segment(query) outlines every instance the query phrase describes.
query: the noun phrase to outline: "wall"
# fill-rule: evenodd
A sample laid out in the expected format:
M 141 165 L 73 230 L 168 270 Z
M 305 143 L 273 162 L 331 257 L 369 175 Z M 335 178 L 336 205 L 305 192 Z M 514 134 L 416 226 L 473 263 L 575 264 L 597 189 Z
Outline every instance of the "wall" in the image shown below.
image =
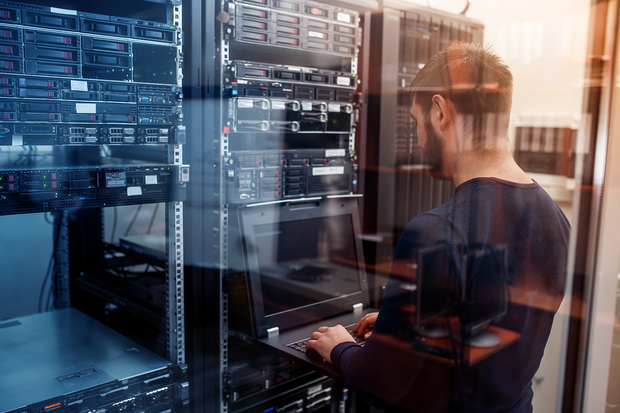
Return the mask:
M 44 214 L 23 214 L 25 215 L 0 216 L 0 245 L 2 245 L 2 263 L 0 267 L 0 320 L 37 313 L 39 297 L 52 252 L 53 241 L 52 226 L 45 221 Z M 43 297 L 43 303 L 46 299 L 50 284 L 48 279 Z

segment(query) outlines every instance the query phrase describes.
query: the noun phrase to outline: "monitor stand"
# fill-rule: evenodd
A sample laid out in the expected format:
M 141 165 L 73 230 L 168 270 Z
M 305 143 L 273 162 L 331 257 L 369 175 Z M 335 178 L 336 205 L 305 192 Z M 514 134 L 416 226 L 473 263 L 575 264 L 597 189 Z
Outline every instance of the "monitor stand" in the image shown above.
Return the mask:
M 487 331 L 483 331 L 472 336 L 467 340 L 467 344 L 473 347 L 486 348 L 496 347 L 501 343 L 501 339 L 496 335 Z M 460 335 L 457 335 L 457 341 L 461 341 Z
M 418 330 L 419 334 L 425 337 L 436 338 L 442 338 L 449 337 L 449 331 L 445 324 L 432 323 L 425 326 Z

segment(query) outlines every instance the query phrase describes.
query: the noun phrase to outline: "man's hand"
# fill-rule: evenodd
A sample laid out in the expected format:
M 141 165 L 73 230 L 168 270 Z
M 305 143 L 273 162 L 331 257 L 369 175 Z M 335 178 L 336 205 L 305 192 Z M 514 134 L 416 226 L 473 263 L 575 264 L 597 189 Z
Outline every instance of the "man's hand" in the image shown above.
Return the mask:
M 338 325 L 334 327 L 319 327 L 317 332 L 312 333 L 311 338 L 306 344 L 306 348 L 317 352 L 327 361 L 331 363 L 330 355 L 333 348 L 337 345 L 343 342 L 356 342 L 343 326 Z
M 368 314 L 361 318 L 353 330 L 358 336 L 362 336 L 366 339 L 373 333 L 370 331 L 374 325 L 376 321 L 377 317 L 379 313 L 378 312 L 374 312 Z

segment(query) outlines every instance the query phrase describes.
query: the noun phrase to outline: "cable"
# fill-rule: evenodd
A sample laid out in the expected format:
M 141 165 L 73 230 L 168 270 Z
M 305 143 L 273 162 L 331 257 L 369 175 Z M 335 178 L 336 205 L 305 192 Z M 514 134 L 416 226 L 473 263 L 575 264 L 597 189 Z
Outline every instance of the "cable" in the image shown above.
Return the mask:
M 117 218 L 118 214 L 117 211 L 117 207 L 114 207 L 113 212 L 113 224 L 111 234 L 110 244 L 114 242 L 115 233 L 117 224 Z
M 459 14 L 464 16 L 468 10 L 471 4 L 472 0 L 467 0 L 467 2 L 466 6 L 463 11 L 459 12 L 461 13 Z
M 155 220 L 159 205 L 159 203 L 158 202 L 155 206 L 150 222 L 146 233 L 149 234 L 150 234 L 154 221 Z
M 61 228 L 61 219 L 60 216 L 57 220 L 57 225 L 54 243 L 47 270 L 41 288 L 38 303 L 38 312 L 43 312 L 43 298 L 46 284 L 52 273 L 53 264 L 55 260 L 55 255 L 59 240 L 60 236 Z M 52 279 L 51 289 L 53 289 L 53 281 Z
M 124 237 L 127 237 L 135 222 L 140 211 L 142 207 L 142 204 L 140 204 L 137 209 L 133 217 L 124 234 Z

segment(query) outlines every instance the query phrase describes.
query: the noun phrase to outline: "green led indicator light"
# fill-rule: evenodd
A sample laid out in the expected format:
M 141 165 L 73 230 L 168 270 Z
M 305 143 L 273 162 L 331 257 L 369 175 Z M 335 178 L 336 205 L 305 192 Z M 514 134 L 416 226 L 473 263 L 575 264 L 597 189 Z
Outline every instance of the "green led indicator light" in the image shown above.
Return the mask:
M 355 75 L 357 74 L 352 74 L 353 77 L 357 76 Z
M 45 187 L 47 187 L 47 184 L 42 185 Z
M 257 185 L 253 182 L 252 185 L 253 188 Z
M 174 26 L 170 26 L 171 29 L 174 29 Z
M 46 174 L 45 176 L 44 174 L 43 178 L 47 178 Z
M 186 368 L 185 370 L 182 370 L 182 373 L 186 373 L 187 372 Z

